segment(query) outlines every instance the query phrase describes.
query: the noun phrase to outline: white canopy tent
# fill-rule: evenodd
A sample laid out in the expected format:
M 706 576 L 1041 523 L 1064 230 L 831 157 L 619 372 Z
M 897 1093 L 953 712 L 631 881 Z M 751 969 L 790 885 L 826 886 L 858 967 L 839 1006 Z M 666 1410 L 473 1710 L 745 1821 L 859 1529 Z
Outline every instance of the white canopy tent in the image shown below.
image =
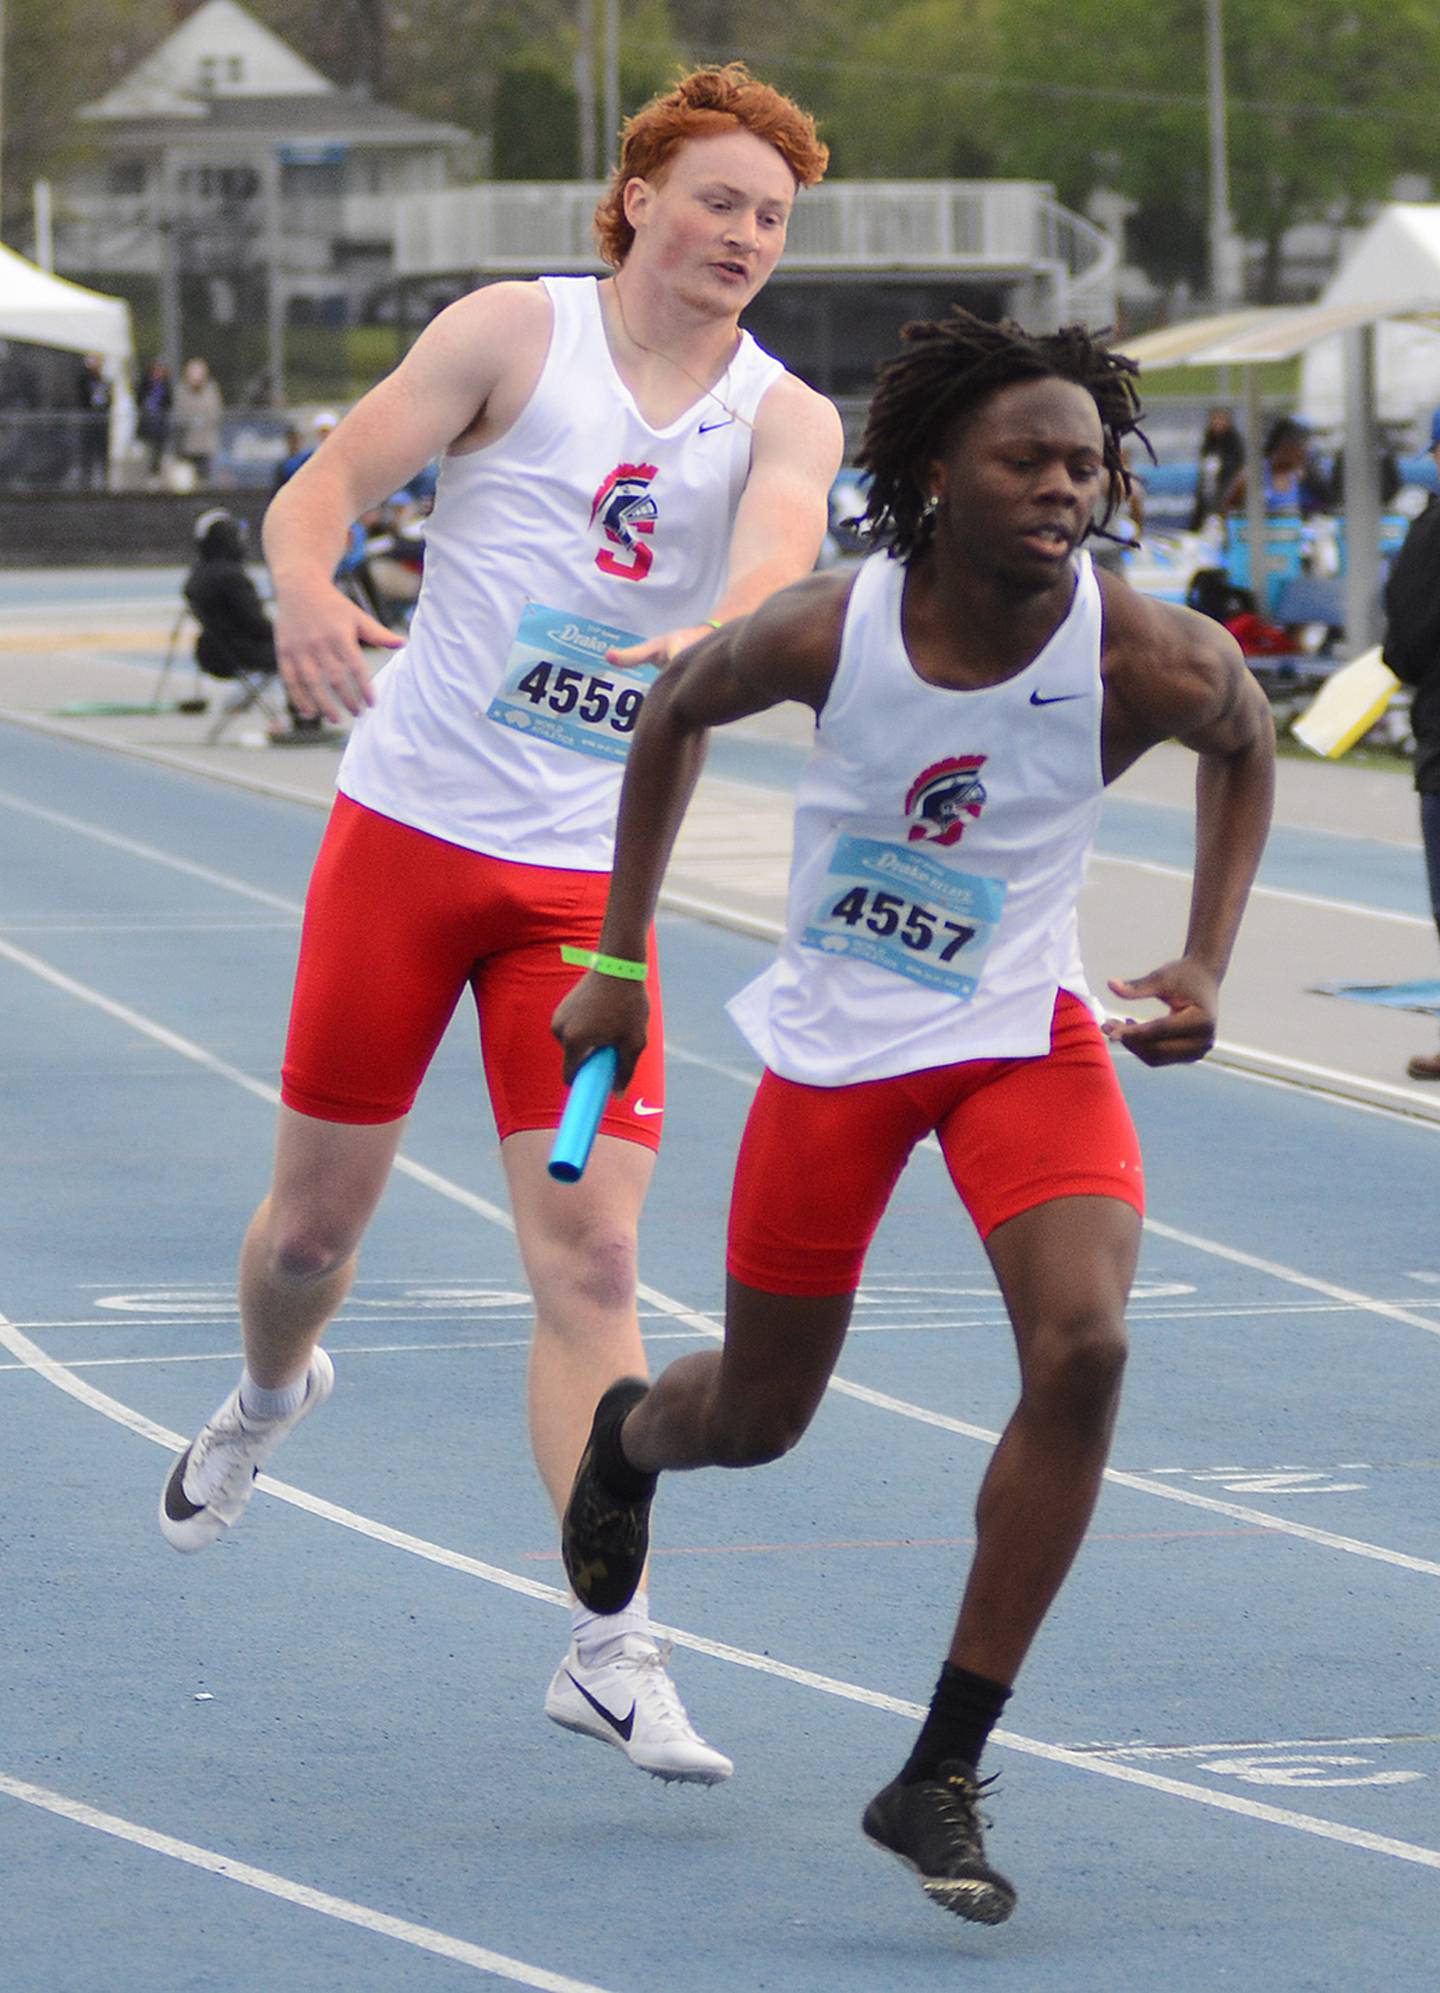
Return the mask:
M 1440 203 L 1394 203 L 1384 208 L 1355 242 L 1318 301 L 1322 307 L 1346 308 L 1397 295 L 1429 300 L 1440 310 Z M 1377 415 L 1386 422 L 1407 423 L 1440 405 L 1440 346 L 1432 335 L 1410 323 L 1382 323 L 1376 333 L 1375 388 Z M 1344 390 L 1341 356 L 1333 344 L 1321 344 L 1302 355 L 1299 411 L 1310 424 L 1322 428 L 1337 425 L 1343 416 Z
M 133 349 L 130 309 L 125 300 L 93 291 L 47 272 L 0 243 L 0 340 L 33 344 L 99 357 L 112 390 L 108 453 L 112 466 L 133 430 L 134 409 L 129 370 Z
M 133 349 L 129 307 L 124 300 L 92 291 L 47 272 L 0 244 L 0 338 L 100 356 L 117 369 L 128 363 Z
M 1165 328 L 1125 343 L 1122 350 L 1143 366 L 1210 365 L 1239 366 L 1245 379 L 1247 527 L 1251 556 L 1251 585 L 1259 602 L 1265 599 L 1265 518 L 1261 432 L 1263 420 L 1258 368 L 1339 341 L 1343 395 L 1345 490 L 1348 552 L 1345 593 L 1347 648 L 1355 655 L 1369 647 L 1379 636 L 1379 456 L 1376 408 L 1376 332 L 1401 323 L 1429 341 L 1440 363 L 1434 335 L 1440 332 L 1440 289 L 1433 298 L 1412 290 L 1387 298 L 1374 294 L 1346 304 L 1324 302 L 1300 307 L 1252 307 Z

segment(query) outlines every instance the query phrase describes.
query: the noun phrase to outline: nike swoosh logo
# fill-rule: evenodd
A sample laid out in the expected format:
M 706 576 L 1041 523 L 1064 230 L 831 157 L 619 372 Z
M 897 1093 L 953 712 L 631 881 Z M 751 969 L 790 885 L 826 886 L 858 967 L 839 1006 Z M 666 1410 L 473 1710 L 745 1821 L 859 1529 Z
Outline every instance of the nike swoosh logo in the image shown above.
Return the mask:
M 723 420 L 706 423 L 702 422 L 699 426 L 698 433 L 703 435 L 731 425 L 734 418 L 728 416 Z
M 1059 695 L 1043 695 L 1038 691 L 1032 690 L 1030 697 L 1030 703 L 1037 707 L 1088 697 L 1088 693 L 1082 693 Z
M 567 1676 L 585 1700 L 596 1712 L 624 1741 L 628 1742 L 632 1735 L 636 1706 L 633 1702 L 630 1710 L 623 1719 L 619 1718 L 591 1694 L 567 1668 Z
M 642 1098 L 634 1102 L 633 1111 L 636 1116 L 647 1117 L 662 1115 L 665 1111 L 663 1106 L 657 1106 L 646 1103 Z

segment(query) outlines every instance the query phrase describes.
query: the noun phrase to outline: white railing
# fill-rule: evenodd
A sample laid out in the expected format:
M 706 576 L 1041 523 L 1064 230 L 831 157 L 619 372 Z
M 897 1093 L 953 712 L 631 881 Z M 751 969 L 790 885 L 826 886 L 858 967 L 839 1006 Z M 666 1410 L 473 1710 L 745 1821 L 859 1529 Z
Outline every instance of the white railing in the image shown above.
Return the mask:
M 836 183 L 804 192 L 797 203 L 786 252 L 786 268 L 793 270 L 853 270 L 1047 272 L 1058 278 L 1070 305 L 1082 297 L 1106 302 L 1113 293 L 1116 247 L 1101 230 L 1058 204 L 1049 185 L 1037 182 L 915 181 Z M 512 274 L 600 268 L 592 237 L 592 216 L 603 187 L 588 183 L 496 183 L 400 198 L 395 207 L 395 271 L 402 276 L 472 273 Z
M 392 243 L 395 231 L 397 211 L 404 197 L 388 194 L 363 194 L 345 193 L 339 199 L 340 234 L 345 241 Z
M 1047 183 L 1025 181 L 837 182 L 802 193 L 792 221 L 784 266 L 792 272 L 888 271 L 942 274 L 955 271 L 1044 279 L 1060 314 L 1105 324 L 1113 314 L 1117 247 L 1100 229 L 1058 203 Z M 295 197 L 283 204 L 282 229 L 289 238 L 309 237 L 311 253 L 321 238 L 393 244 L 393 273 L 402 277 L 528 274 L 601 269 L 591 231 L 601 183 L 495 182 L 410 195 L 343 195 L 334 199 Z M 158 268 L 153 206 L 142 199 L 90 198 L 69 203 L 64 245 L 67 268 Z

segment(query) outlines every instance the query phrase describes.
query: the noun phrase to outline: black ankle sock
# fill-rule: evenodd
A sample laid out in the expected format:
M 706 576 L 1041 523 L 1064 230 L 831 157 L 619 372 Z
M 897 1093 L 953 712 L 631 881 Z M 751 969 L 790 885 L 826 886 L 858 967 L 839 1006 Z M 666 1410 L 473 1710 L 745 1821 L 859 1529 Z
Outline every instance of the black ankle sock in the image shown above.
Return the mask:
M 1011 1693 L 1009 1688 L 990 1679 L 948 1663 L 943 1667 L 927 1717 L 908 1761 L 898 1776 L 902 1784 L 913 1784 L 932 1777 L 943 1762 L 958 1759 L 976 1769 L 985 1744 Z
M 652 1495 L 657 1484 L 657 1475 L 636 1469 L 626 1458 L 621 1441 L 620 1429 L 625 1417 L 645 1393 L 642 1388 L 621 1396 L 617 1392 L 617 1401 L 596 1424 L 592 1434 L 592 1453 L 595 1472 L 604 1489 L 623 1500 L 634 1501 Z

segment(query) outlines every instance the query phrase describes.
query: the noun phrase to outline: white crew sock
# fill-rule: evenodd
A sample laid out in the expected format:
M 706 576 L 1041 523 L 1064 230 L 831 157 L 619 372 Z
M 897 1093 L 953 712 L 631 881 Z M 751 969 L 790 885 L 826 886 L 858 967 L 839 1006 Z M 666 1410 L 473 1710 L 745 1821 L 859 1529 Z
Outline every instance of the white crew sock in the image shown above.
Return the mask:
M 288 1417 L 300 1408 L 307 1394 L 309 1379 L 309 1365 L 299 1378 L 289 1385 L 271 1390 L 257 1385 L 247 1368 L 243 1369 L 239 1389 L 240 1407 L 243 1417 L 252 1422 L 268 1421 Z
M 588 1666 L 602 1666 L 612 1658 L 627 1635 L 651 1636 L 648 1594 L 640 1590 L 620 1613 L 609 1615 L 602 1615 L 589 1611 L 577 1602 L 572 1605 L 572 1636 L 579 1659 Z

